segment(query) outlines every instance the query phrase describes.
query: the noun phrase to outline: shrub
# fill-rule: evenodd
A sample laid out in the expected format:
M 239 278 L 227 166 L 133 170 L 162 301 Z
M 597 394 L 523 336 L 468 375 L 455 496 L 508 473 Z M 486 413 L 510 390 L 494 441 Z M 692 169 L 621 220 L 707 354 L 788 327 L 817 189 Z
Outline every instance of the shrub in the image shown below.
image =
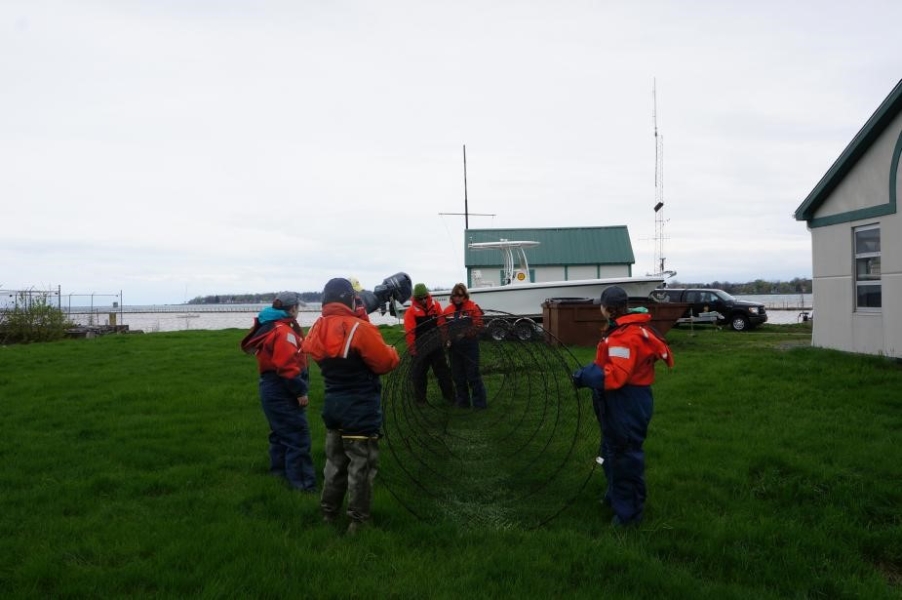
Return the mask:
M 61 310 L 49 304 L 45 298 L 37 298 L 7 311 L 0 312 L 0 343 L 6 344 L 54 341 L 62 339 L 66 336 L 66 331 L 74 325 Z

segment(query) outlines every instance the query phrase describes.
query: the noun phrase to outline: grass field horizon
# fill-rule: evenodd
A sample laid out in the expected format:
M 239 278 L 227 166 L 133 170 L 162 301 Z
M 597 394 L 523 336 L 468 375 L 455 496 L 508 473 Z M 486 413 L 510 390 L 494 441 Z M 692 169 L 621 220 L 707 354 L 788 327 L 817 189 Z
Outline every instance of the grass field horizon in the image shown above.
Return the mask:
M 434 515 L 422 520 L 403 507 L 377 478 L 372 527 L 353 537 L 344 535 L 345 523 L 322 524 L 316 497 L 295 493 L 268 474 L 267 427 L 257 397 L 255 361 L 237 349 L 244 330 L 187 331 L 0 347 L 1 456 L 4 465 L 0 479 L 0 588 L 4 597 L 306 597 L 493 598 L 497 597 L 740 598 L 902 598 L 902 447 L 902 367 L 898 361 L 810 348 L 810 325 L 767 326 L 748 332 L 678 329 L 667 334 L 677 362 L 673 371 L 658 367 L 654 415 L 646 445 L 649 500 L 643 525 L 624 531 L 610 528 L 610 512 L 598 502 L 604 479 L 597 473 L 566 508 L 541 527 L 469 525 Z M 313 366 L 310 415 L 317 471 L 322 470 L 324 431 L 318 412 L 323 382 Z M 595 349 L 576 347 L 563 350 L 566 361 L 589 362 Z M 386 340 L 403 344 L 399 327 L 382 327 Z

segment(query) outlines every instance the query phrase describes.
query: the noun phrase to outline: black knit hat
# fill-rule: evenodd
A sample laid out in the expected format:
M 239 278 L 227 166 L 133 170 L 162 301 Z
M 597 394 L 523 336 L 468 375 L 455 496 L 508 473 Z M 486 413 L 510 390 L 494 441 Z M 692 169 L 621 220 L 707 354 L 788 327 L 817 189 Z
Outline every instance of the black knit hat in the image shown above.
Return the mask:
M 599 299 L 595 300 L 593 304 L 609 307 L 625 307 L 628 303 L 628 296 L 625 290 L 618 286 L 611 286 L 604 289 Z
M 339 302 L 353 309 L 355 293 L 351 283 L 348 279 L 342 278 L 335 278 L 328 281 L 323 290 L 322 301 L 323 305 L 330 303 Z

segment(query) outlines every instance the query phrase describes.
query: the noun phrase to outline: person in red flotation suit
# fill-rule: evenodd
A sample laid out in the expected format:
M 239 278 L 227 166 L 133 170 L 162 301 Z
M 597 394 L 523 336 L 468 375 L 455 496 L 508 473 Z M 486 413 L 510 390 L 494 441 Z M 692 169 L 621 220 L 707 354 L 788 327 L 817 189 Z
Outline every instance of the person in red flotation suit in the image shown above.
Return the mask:
M 480 364 L 479 336 L 483 328 L 483 310 L 471 300 L 466 286 L 462 283 L 456 283 L 452 289 L 449 304 L 443 311 L 448 333 L 450 362 L 456 393 L 456 405 L 462 408 L 470 408 L 472 397 L 472 407 L 478 409 L 485 409 L 487 405 L 486 390 L 481 376 Z
M 404 330 L 409 354 L 414 357 L 411 369 L 411 378 L 414 389 L 415 401 L 421 405 L 425 404 L 428 386 L 428 372 L 430 367 L 438 382 L 443 397 L 447 403 L 453 404 L 455 400 L 452 376 L 447 363 L 444 350 L 445 320 L 440 303 L 433 298 L 424 284 L 419 283 L 414 286 L 410 307 L 404 312 Z
M 321 506 L 324 520 L 330 522 L 337 518 L 347 492 L 348 498 L 347 515 L 352 519 L 347 532 L 354 534 L 369 519 L 373 484 L 377 472 L 378 446 L 382 423 L 380 376 L 396 368 L 400 361 L 397 351 L 386 343 L 376 325 L 357 317 L 354 307 L 356 294 L 349 279 L 337 278 L 326 283 L 322 298 L 322 315 L 309 330 L 301 349 L 319 365 L 325 384 L 322 418 L 327 430 L 325 446 L 326 460 Z
M 280 292 L 269 307 L 263 309 L 255 319 L 253 327 L 241 342 L 241 349 L 257 357 L 259 375 L 259 390 L 262 408 L 270 427 L 269 442 L 270 472 L 286 479 L 296 489 L 311 493 L 316 491 L 316 478 L 311 453 L 311 437 L 306 412 L 308 404 L 308 373 L 306 357 L 300 350 L 304 338 L 302 330 L 296 320 L 300 304 L 300 295 L 294 292 Z
M 605 289 L 595 304 L 600 304 L 602 313 L 609 321 L 609 325 L 597 347 L 595 361 L 573 373 L 573 381 L 577 388 L 590 387 L 593 393 L 593 404 L 602 434 L 600 457 L 607 481 L 607 488 L 603 501 L 614 510 L 613 526 L 628 526 L 640 523 L 643 517 L 646 497 L 644 445 L 653 411 L 653 396 L 651 386 L 655 378 L 655 362 L 662 359 L 670 368 L 674 364 L 672 354 L 667 344 L 651 325 L 651 316 L 645 308 L 629 309 L 627 292 L 618 286 L 612 286 Z

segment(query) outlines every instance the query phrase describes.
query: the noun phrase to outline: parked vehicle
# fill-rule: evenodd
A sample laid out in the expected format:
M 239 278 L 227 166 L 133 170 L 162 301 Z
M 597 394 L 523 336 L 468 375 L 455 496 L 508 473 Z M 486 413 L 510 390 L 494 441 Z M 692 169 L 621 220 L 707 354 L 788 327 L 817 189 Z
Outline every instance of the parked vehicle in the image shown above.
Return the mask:
M 742 331 L 765 323 L 768 319 L 765 306 L 763 304 L 737 299 L 726 292 L 718 289 L 696 289 L 664 288 L 655 290 L 650 294 L 650 298 L 659 302 L 679 302 L 689 304 L 682 318 L 689 319 L 696 318 L 701 314 L 719 313 L 718 324 L 723 325 L 727 324 L 736 331 Z

